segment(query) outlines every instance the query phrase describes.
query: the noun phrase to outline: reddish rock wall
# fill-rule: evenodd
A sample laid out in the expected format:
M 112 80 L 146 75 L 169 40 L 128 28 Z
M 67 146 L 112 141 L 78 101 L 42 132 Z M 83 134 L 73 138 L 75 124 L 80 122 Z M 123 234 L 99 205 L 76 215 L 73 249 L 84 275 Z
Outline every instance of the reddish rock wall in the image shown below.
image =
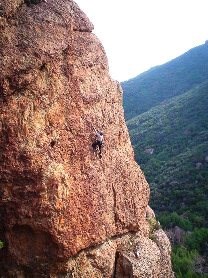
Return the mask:
M 74 2 L 69 0 L 49 0 L 34 4 L 30 1 L 16 0 L 2 0 L 0 6 L 0 63 L 1 67 L 0 86 L 0 202 L 1 223 L 0 236 L 6 243 L 6 247 L 1 251 L 1 260 L 0 271 L 1 277 L 61 277 L 57 273 L 72 273 L 71 264 L 83 252 L 97 245 L 128 233 L 132 234 L 139 232 L 140 236 L 148 236 L 148 231 L 145 213 L 149 197 L 149 189 L 142 172 L 135 162 L 133 153 L 124 119 L 122 104 L 122 93 L 119 84 L 111 80 L 108 71 L 107 59 L 103 48 L 96 36 L 92 33 L 93 26 Z M 92 152 L 93 126 L 104 131 L 105 137 L 105 145 L 102 160 Z M 114 271 L 115 254 L 118 247 L 114 247 L 114 251 L 109 253 L 112 258 L 110 272 Z M 94 277 L 106 277 L 99 268 L 99 275 Z M 83 273 L 73 277 L 90 277 Z

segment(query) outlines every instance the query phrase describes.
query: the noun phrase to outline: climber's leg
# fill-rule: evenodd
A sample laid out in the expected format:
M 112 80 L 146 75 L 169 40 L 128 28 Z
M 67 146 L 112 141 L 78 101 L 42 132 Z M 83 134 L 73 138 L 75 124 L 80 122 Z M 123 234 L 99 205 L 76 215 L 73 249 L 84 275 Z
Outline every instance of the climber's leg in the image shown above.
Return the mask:
M 99 158 L 102 158 L 102 142 L 98 142 L 99 144 L 98 143 L 99 153 Z

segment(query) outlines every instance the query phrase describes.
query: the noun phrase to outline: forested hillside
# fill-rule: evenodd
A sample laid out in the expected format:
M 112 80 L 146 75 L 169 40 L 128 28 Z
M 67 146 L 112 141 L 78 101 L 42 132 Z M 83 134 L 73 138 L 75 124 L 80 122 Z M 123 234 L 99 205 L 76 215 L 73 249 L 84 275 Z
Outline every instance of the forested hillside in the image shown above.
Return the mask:
M 176 211 L 181 214 L 186 212 L 187 218 L 189 215 L 198 226 L 199 219 L 197 215 L 200 215 L 202 224 L 208 224 L 208 204 L 207 200 L 208 196 L 208 82 L 184 94 L 176 97 L 128 121 L 127 124 L 130 131 L 131 139 L 135 149 L 136 159 L 143 169 L 151 185 L 152 195 L 151 205 L 158 211 Z M 195 213 L 197 218 L 194 219 Z
M 124 91 L 124 106 L 127 122 L 135 152 L 136 159 L 143 169 L 151 188 L 151 200 L 150 205 L 154 208 L 163 227 L 171 233 L 179 228 L 180 239 L 176 240 L 172 255 L 173 265 L 177 278 L 200 277 L 208 277 L 208 44 L 195 48 L 168 63 L 152 69 L 136 78 L 122 84 Z
M 208 43 L 194 48 L 182 55 L 163 65 L 155 67 L 140 75 L 121 84 L 124 91 L 124 104 L 125 116 L 127 120 L 144 112 L 149 110 L 149 109 L 165 100 L 184 93 L 198 84 L 202 83 L 208 79 Z

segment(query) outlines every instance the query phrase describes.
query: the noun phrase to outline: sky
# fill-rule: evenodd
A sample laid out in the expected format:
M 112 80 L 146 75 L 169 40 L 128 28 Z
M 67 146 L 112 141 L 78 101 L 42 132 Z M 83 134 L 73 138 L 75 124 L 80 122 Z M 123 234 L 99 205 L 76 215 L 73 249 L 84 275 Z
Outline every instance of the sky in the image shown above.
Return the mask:
M 203 44 L 208 38 L 208 0 L 114 0 L 74 0 L 87 15 L 93 24 L 95 28 L 93 32 L 98 36 L 104 47 L 108 58 L 111 77 L 121 82 L 132 78 L 154 66 L 162 64 L 182 54 L 195 46 Z

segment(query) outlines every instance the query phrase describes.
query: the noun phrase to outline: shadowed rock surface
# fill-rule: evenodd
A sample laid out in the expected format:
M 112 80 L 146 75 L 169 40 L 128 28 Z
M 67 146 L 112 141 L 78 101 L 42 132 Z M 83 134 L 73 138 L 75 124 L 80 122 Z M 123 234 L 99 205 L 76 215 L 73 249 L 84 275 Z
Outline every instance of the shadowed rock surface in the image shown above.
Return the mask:
M 149 227 L 146 218 L 146 209 L 149 198 L 149 188 L 142 172 L 134 160 L 134 156 L 124 118 L 122 104 L 122 93 L 119 84 L 111 79 L 108 72 L 108 62 L 102 45 L 92 32 L 93 26 L 85 15 L 73 1 L 67 0 L 29 1 L 15 0 L 0 0 L 0 62 L 1 68 L 0 85 L 0 237 L 7 246 L 0 251 L 0 277 L 113 277 L 172 277 L 170 261 L 170 246 L 167 247 L 167 257 L 162 259 L 159 243 L 154 243 L 149 237 Z M 124 272 L 120 260 L 117 268 L 117 255 L 137 247 L 138 239 L 149 242 L 149 252 L 155 257 L 147 276 L 122 276 L 119 271 Z M 94 138 L 93 127 L 103 130 L 105 135 L 105 143 L 102 160 L 93 153 L 91 146 Z M 166 276 L 161 276 L 160 269 L 164 261 L 167 266 Z

